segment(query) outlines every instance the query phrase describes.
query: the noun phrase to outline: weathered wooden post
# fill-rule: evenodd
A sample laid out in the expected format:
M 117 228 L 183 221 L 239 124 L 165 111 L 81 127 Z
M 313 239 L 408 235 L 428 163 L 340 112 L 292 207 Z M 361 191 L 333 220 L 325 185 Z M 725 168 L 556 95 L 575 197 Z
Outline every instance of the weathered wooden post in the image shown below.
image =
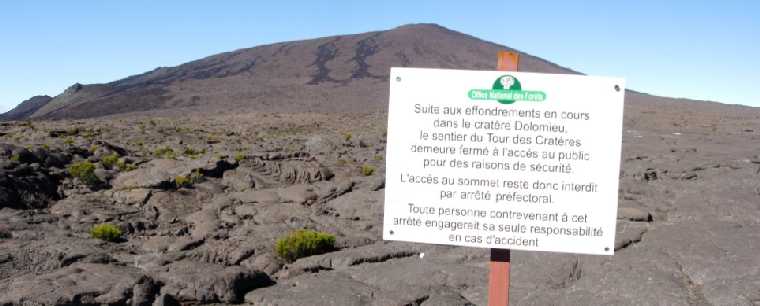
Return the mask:
M 490 260 L 489 286 L 488 293 L 488 306 L 507 306 L 509 302 L 510 268 L 510 260 L 511 255 L 509 249 L 491 249 Z M 506 51 L 498 51 L 497 70 L 504 71 L 518 71 L 519 56 L 516 52 Z

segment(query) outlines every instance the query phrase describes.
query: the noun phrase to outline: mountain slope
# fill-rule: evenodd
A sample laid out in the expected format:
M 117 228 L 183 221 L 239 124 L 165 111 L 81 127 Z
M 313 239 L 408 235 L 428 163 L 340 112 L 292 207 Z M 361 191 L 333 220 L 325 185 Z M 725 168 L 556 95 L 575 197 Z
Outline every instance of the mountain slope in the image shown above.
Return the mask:
M 3 114 L 0 114 L 0 120 L 21 120 L 27 118 L 51 101 L 54 98 L 44 95 L 46 96 L 35 96 L 28 99 L 22 102 L 17 106 L 13 109 Z
M 387 80 L 390 66 L 403 66 L 472 69 L 493 69 L 497 50 L 508 48 L 432 24 L 415 24 L 403 26 L 390 30 L 279 43 L 218 54 L 177 66 L 158 69 L 105 84 L 87 85 L 76 84 L 27 117 L 41 119 L 82 118 L 161 109 L 180 109 L 190 111 L 281 111 L 360 112 L 385 110 L 387 101 Z M 531 55 L 522 54 L 520 70 L 553 73 L 574 73 L 572 71 Z
M 174 114 L 264 111 L 269 112 L 365 112 L 384 111 L 387 105 L 389 67 L 396 66 L 488 70 L 494 69 L 497 50 L 510 48 L 489 42 L 433 24 L 412 24 L 389 30 L 279 43 L 238 50 L 214 55 L 174 67 L 165 67 L 105 84 L 82 85 L 76 84 L 46 103 L 21 105 L 5 115 L 0 120 L 86 118 L 139 112 L 153 114 L 160 112 Z M 555 73 L 578 73 L 543 59 L 521 52 L 520 71 Z M 625 101 L 653 102 L 670 99 L 629 92 Z

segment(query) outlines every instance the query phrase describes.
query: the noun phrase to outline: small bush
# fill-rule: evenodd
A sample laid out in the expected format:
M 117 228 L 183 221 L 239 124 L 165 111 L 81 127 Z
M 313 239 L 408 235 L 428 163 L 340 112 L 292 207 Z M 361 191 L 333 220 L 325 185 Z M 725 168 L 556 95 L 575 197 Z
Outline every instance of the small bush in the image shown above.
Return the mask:
M 95 131 L 90 129 L 83 131 L 83 132 L 81 136 L 88 140 L 93 140 L 98 134 L 99 133 Z
M 353 137 L 352 133 L 351 132 L 347 132 L 343 134 L 343 138 L 345 142 L 350 142 Z
M 117 168 L 121 171 L 127 172 L 130 171 L 137 169 L 137 166 L 134 165 L 126 162 L 123 160 L 118 160 L 116 164 Z
M 237 153 L 236 153 L 234 157 L 237 162 L 239 163 L 244 160 L 246 159 L 246 157 L 243 153 L 239 152 Z
M 200 169 L 196 169 L 192 171 L 190 175 L 191 181 L 193 183 L 199 183 L 203 181 L 204 177 L 202 173 L 201 174 Z
M 177 188 L 185 187 L 189 187 L 193 185 L 202 181 L 203 180 L 203 176 L 198 169 L 196 169 L 189 175 L 180 175 L 175 177 L 175 184 Z
M 86 161 L 82 161 L 75 163 L 71 164 L 68 168 L 69 173 L 72 177 L 79 178 L 83 183 L 90 185 L 94 185 L 100 181 L 94 173 L 95 165 L 90 162 Z
M 370 176 L 375 173 L 376 168 L 374 166 L 365 164 L 363 166 L 362 164 L 361 171 L 362 175 L 366 176 Z
M 384 159 L 383 156 L 384 155 L 377 154 L 375 155 L 374 155 L 373 159 L 377 161 L 380 161 Z
M 119 162 L 119 156 L 117 153 L 113 153 L 103 157 L 101 160 L 102 165 L 106 168 L 111 169 Z
M 20 155 L 18 154 L 13 154 L 10 158 L 11 161 L 18 162 L 20 161 Z
M 180 175 L 175 177 L 175 184 L 177 188 L 186 187 L 192 186 L 190 177 L 185 175 Z
M 90 231 L 91 237 L 98 239 L 112 242 L 118 240 L 122 236 L 122 232 L 120 228 L 114 225 L 105 223 L 105 224 L 94 225 Z
M 74 143 L 74 139 L 72 137 L 68 137 L 62 142 L 66 145 L 73 145 Z
M 161 158 L 170 159 L 174 159 L 176 158 L 176 154 L 174 152 L 172 148 L 167 147 L 163 147 L 155 150 L 154 153 L 155 156 Z
M 116 165 L 117 168 L 122 171 L 127 167 L 128 163 L 126 161 L 122 160 L 117 160 Z
M 196 150 L 188 147 L 184 150 L 183 155 L 190 157 L 194 159 L 198 158 L 199 157 L 203 154 L 205 154 L 205 149 L 200 150 Z
M 280 257 L 288 261 L 293 261 L 299 258 L 326 253 L 334 249 L 336 240 L 334 235 L 327 233 L 310 230 L 297 230 L 284 237 L 277 240 L 275 247 L 276 254 Z

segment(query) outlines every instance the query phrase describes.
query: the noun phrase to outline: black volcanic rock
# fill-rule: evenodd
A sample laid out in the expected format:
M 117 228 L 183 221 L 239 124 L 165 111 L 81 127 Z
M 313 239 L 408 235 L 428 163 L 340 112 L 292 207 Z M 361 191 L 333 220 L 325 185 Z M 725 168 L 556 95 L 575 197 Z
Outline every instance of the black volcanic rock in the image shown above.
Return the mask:
M 486 305 L 489 253 L 486 249 L 382 241 L 387 114 L 247 113 L 239 114 L 199 114 L 180 117 L 137 117 L 2 123 L 0 129 L 9 134 L 0 145 L 0 305 L 185 305 L 429 305 Z M 749 305 L 760 301 L 760 259 L 757 255 L 760 229 L 757 140 L 760 132 L 760 109 L 711 103 L 688 102 L 630 93 L 624 114 L 618 212 L 613 256 L 513 251 L 511 276 L 522 285 L 509 289 L 513 305 Z M 336 235 L 335 250 L 289 262 L 278 258 L 275 241 L 297 229 L 312 229 Z M 94 189 L 71 177 L 68 164 L 86 160 L 95 164 L 95 174 L 109 183 Z M 90 235 L 92 226 L 108 222 L 122 230 L 121 240 L 105 242 Z M 106 167 L 106 156 L 115 153 L 126 165 Z M 363 164 L 377 168 L 371 176 L 362 173 Z M 173 148 L 172 154 L 156 153 Z M 117 176 L 108 181 L 102 174 Z
M 42 96 L 35 96 L 22 102 L 12 110 L 0 115 L 0 121 L 5 121 L 20 120 L 25 119 L 32 115 L 35 112 L 52 100 L 53 98 L 49 96 L 44 95 Z
M 60 166 L 67 157 L 58 153 L 51 153 L 41 150 L 30 151 L 26 149 L 6 144 L 0 144 L 0 160 L 3 165 L 0 169 L 0 209 L 7 207 L 18 209 L 33 209 L 46 208 L 50 202 L 60 199 L 57 190 L 60 178 L 50 174 L 48 169 L 41 166 L 56 165 Z
M 140 305 L 151 305 L 140 293 L 153 291 L 155 286 L 150 279 L 146 277 L 136 268 L 97 264 L 75 264 L 60 270 L 42 275 L 29 275 L 16 279 L 11 283 L 9 292 L 0 297 L 0 305 L 27 305 L 31 304 L 44 305 Z

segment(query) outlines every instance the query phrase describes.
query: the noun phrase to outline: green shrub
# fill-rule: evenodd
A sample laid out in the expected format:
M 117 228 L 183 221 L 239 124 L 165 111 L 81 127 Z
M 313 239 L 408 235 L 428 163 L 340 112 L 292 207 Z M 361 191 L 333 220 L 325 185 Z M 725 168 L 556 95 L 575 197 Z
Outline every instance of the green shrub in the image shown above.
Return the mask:
M 376 169 L 374 166 L 366 164 L 363 164 L 361 167 L 361 171 L 362 175 L 366 176 L 370 176 L 374 173 Z
M 126 161 L 122 160 L 117 160 L 116 165 L 116 166 L 120 171 L 124 171 L 128 164 Z
M 192 171 L 190 175 L 180 175 L 175 177 L 175 184 L 177 188 L 185 187 L 189 187 L 202 181 L 203 179 L 203 175 L 201 174 L 199 169 L 197 169 Z
M 101 158 L 101 162 L 102 164 L 105 168 L 112 169 L 119 161 L 119 155 L 116 153 L 112 153 Z
M 374 155 L 373 159 L 377 161 L 380 161 L 384 159 L 383 156 L 384 155 L 377 154 L 375 155 Z
M 170 159 L 174 159 L 176 158 L 176 154 L 174 152 L 172 148 L 167 147 L 163 147 L 155 150 L 154 153 L 155 156 L 161 158 Z
M 128 163 L 123 160 L 118 160 L 116 164 L 117 168 L 121 171 L 127 172 L 130 171 L 137 169 L 137 166 L 134 165 L 130 163 Z
M 11 161 L 18 162 L 20 161 L 20 155 L 18 154 L 13 154 L 10 158 Z
M 205 153 L 205 149 L 200 150 L 196 150 L 189 147 L 184 150 L 183 155 L 190 157 L 194 159 L 198 158 L 199 157 L 203 154 Z
M 94 175 L 95 166 L 92 162 L 85 161 L 75 163 L 71 164 L 68 168 L 69 174 L 73 177 L 79 178 L 83 182 L 89 185 L 93 185 L 99 182 L 99 180 L 95 174 Z
M 352 133 L 351 132 L 347 132 L 343 134 L 343 138 L 345 142 L 350 142 L 353 137 Z
M 62 142 L 66 145 L 73 145 L 74 143 L 74 139 L 72 137 L 68 137 Z
M 175 177 L 175 184 L 177 188 L 186 187 L 192 186 L 190 177 L 185 175 L 179 175 Z
M 275 245 L 276 254 L 287 261 L 293 261 L 299 258 L 326 253 L 334 249 L 336 239 L 334 235 L 327 233 L 310 230 L 298 230 L 282 238 L 278 239 Z
M 239 163 L 244 160 L 246 159 L 246 157 L 243 153 L 239 152 L 237 153 L 236 153 L 234 157 L 237 162 Z
M 105 224 L 94 225 L 90 231 L 91 237 L 98 239 L 111 242 L 115 241 L 122 236 L 122 232 L 120 228 L 112 224 L 104 223 Z
M 92 140 L 97 136 L 99 132 L 97 132 L 91 129 L 87 129 L 89 130 L 84 130 L 81 135 L 83 137 L 88 140 Z
M 193 183 L 198 183 L 203 181 L 203 175 L 200 171 L 200 169 L 196 169 L 192 171 L 190 175 L 191 181 Z

